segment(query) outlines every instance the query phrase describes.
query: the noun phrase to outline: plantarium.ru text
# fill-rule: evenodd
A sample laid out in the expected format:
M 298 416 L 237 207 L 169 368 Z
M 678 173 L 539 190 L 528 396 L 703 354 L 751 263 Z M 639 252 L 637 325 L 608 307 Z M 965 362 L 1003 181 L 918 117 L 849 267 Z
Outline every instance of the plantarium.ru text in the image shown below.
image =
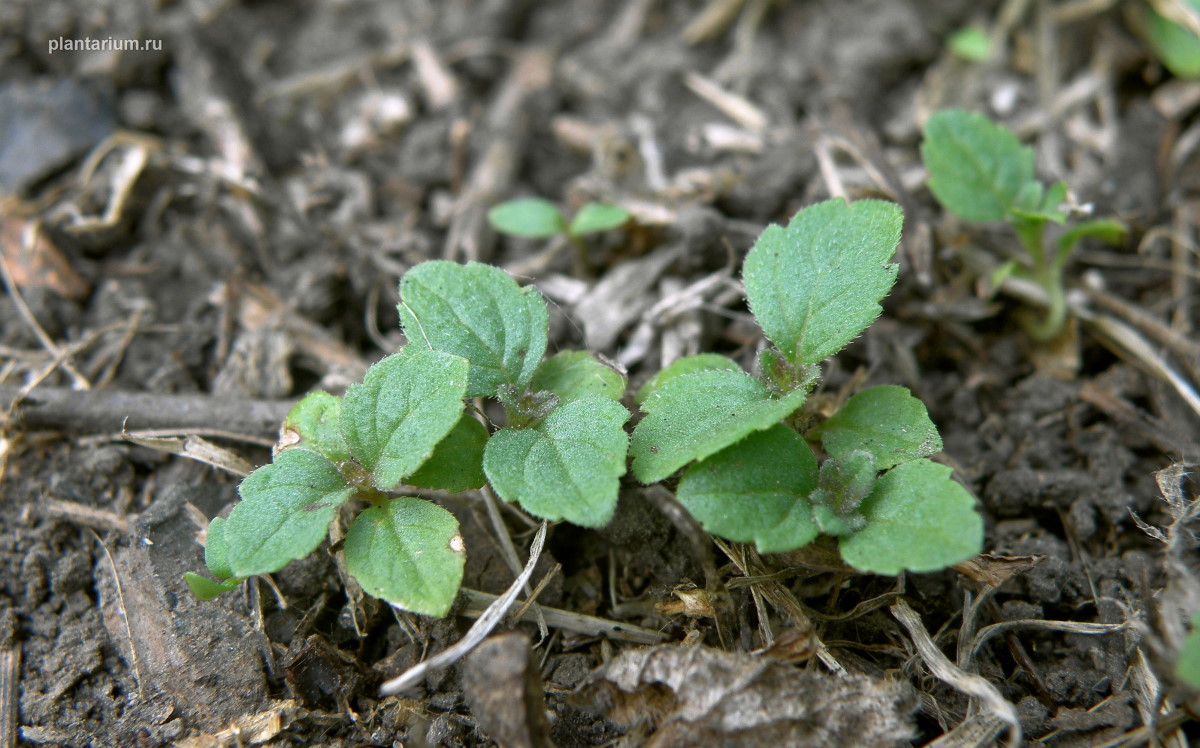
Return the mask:
M 401 280 L 399 313 L 408 345 L 375 365 L 340 398 L 320 391 L 307 396 L 287 415 L 273 463 L 255 471 L 240 485 L 241 503 L 210 523 L 204 561 L 218 581 L 189 573 L 192 591 L 206 598 L 232 588 L 248 576 L 273 572 L 318 548 L 339 512 L 356 512 L 340 547 L 347 569 L 368 592 L 408 611 L 446 615 L 461 584 L 465 551 L 454 515 L 418 495 L 421 488 L 463 491 L 489 484 L 500 497 L 543 519 L 599 528 L 611 520 L 630 453 L 634 476 L 643 483 L 661 482 L 683 469 L 676 496 L 710 533 L 770 552 L 796 550 L 823 534 L 836 538 L 843 558 L 859 570 L 884 574 L 941 569 L 981 552 L 982 523 L 970 494 L 950 477 L 950 469 L 928 459 L 942 444 L 923 404 L 900 386 L 864 389 L 822 423 L 803 408 L 820 377 L 819 363 L 857 337 L 878 315 L 898 269 L 890 262 L 900 237 L 902 214 L 891 202 L 832 200 L 801 210 L 786 227 L 768 226 L 746 258 L 743 276 L 750 307 L 771 345 L 759 353 L 756 377 L 731 359 L 712 353 L 682 358 L 654 376 L 633 398 L 645 414 L 628 439 L 625 377 L 587 351 L 564 351 L 546 359 L 548 313 L 542 295 L 491 266 L 433 261 L 414 266 Z M 464 406 L 465 398 L 490 397 L 503 406 L 504 424 L 494 424 Z M 825 458 L 820 462 L 811 446 L 819 443 Z

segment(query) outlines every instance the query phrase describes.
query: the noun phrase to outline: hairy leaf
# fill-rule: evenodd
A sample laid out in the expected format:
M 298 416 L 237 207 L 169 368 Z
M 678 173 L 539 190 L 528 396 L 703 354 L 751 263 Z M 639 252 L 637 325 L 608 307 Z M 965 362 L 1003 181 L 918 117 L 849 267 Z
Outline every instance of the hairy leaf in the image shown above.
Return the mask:
M 1017 206 L 1019 196 L 1034 179 L 1034 157 L 1032 149 L 1023 146 L 1014 134 L 1001 124 L 994 123 L 984 115 L 949 108 L 934 114 L 926 121 L 921 152 L 929 177 L 929 188 L 943 206 L 963 219 L 982 222 L 1005 220 L 1011 208 Z
M 318 453 L 303 449 L 288 449 L 277 455 L 274 463 L 257 469 L 244 479 L 238 488 L 242 499 L 234 508 L 223 526 L 230 576 L 243 577 L 277 571 L 291 561 L 309 555 L 326 536 L 328 526 L 338 507 L 354 493 L 355 489 L 350 486 L 333 463 Z
M 708 457 L 737 442 L 751 433 L 771 427 L 800 407 L 807 396 L 801 389 L 777 399 L 772 397 L 765 385 L 741 371 L 707 370 L 675 377 L 654 391 L 641 405 L 646 415 L 634 430 L 632 440 L 633 472 L 642 483 L 652 483 L 663 479 L 690 462 Z
M 540 198 L 522 198 L 503 202 L 490 209 L 487 215 L 488 221 L 494 229 L 502 233 L 523 238 L 548 238 L 564 233 L 567 229 L 566 223 L 560 210 L 553 202 Z
M 634 397 L 635 402 L 640 406 L 651 394 L 671 380 L 682 375 L 711 370 L 725 370 L 743 372 L 741 366 L 731 359 L 722 355 L 711 353 L 702 353 L 677 359 L 659 372 L 639 388 Z
M 802 547 L 812 541 L 819 533 L 807 496 L 816 487 L 817 467 L 815 458 L 803 439 L 792 428 L 779 424 L 755 433 L 688 468 L 681 479 L 676 494 L 677 499 L 710 533 L 737 542 L 756 542 L 759 552 L 780 552 Z
M 859 531 L 840 539 L 840 551 L 844 560 L 859 570 L 880 574 L 895 575 L 903 571 L 925 572 L 939 570 L 977 555 L 982 550 L 983 532 L 982 519 L 975 509 L 975 499 L 959 484 L 950 478 L 951 468 L 926 460 L 918 460 L 898 465 L 880 478 L 861 508 L 867 524 Z
M 366 592 L 411 612 L 438 617 L 446 615 L 457 594 L 463 575 L 465 552 L 457 521 L 451 513 L 429 501 L 401 496 L 361 512 L 350 527 L 343 548 L 346 568 Z
M 866 451 L 854 450 L 840 456 L 833 456 L 825 460 L 820 469 L 817 480 L 817 487 L 810 495 L 815 520 L 824 533 L 836 536 L 846 535 L 861 528 L 866 522 L 859 508 L 864 498 L 870 493 L 876 480 L 877 472 L 873 455 Z
M 605 231 L 618 228 L 628 221 L 631 215 L 628 211 L 621 207 L 609 204 L 591 202 L 582 207 L 572 220 L 567 231 L 574 236 L 580 236 L 585 234 Z
M 458 492 L 482 487 L 486 481 L 482 468 L 483 451 L 488 438 L 487 428 L 475 418 L 464 414 L 450 432 L 437 444 L 432 455 L 420 468 L 405 479 L 406 484 L 420 487 Z
M 496 492 L 505 500 L 519 502 L 523 508 L 536 516 L 551 520 L 565 519 L 579 526 L 599 527 L 608 523 L 616 506 L 620 476 L 625 473 L 628 439 L 623 426 L 631 414 L 620 404 L 604 397 L 592 396 L 560 404 L 534 428 L 505 428 L 492 435 L 485 449 L 484 469 Z
M 869 388 L 855 395 L 832 417 L 816 430 L 826 451 L 832 456 L 843 456 L 855 450 L 864 450 L 874 456 L 876 470 L 886 470 L 900 463 L 934 454 L 942 450 L 942 442 L 935 426 L 930 420 L 924 403 L 915 397 L 903 386 L 886 385 Z
M 413 353 L 394 354 L 378 362 L 367 371 L 363 383 L 352 385 L 346 393 L 342 408 L 343 430 L 353 457 L 371 472 L 374 485 L 383 490 L 392 490 L 429 459 L 440 441 L 447 435 L 459 420 L 463 410 L 462 399 L 467 387 L 468 363 L 462 357 L 438 351 L 424 350 L 419 348 Z
M 626 385 L 625 377 L 613 368 L 602 363 L 590 351 L 563 351 L 542 362 L 534 376 L 531 387 L 535 391 L 549 391 L 558 396 L 561 403 L 589 396 L 599 396 L 618 401 L 623 397 Z
M 303 398 L 288 412 L 281 429 L 280 442 L 281 448 L 301 447 L 321 453 L 337 463 L 350 458 L 349 448 L 343 436 L 341 422 L 342 399 L 326 392 L 314 390 Z
M 750 307 L 762 329 L 793 366 L 816 363 L 837 352 L 873 322 L 882 310 L 879 303 L 894 284 L 898 266 L 889 263 L 900 240 L 903 217 L 901 210 L 892 203 L 865 199 L 851 204 L 835 199 L 804 208 L 785 227 L 767 226 L 744 261 L 743 278 Z
M 465 265 L 444 261 L 432 261 L 419 264 L 407 272 L 401 281 L 399 313 L 404 333 L 412 343 L 465 357 L 470 363 L 470 381 L 466 393 L 467 397 L 494 396 L 501 385 L 511 385 L 522 391 L 527 387 L 544 354 L 547 343 L 548 314 L 545 302 L 535 287 L 520 288 L 510 276 L 498 268 L 473 262 Z

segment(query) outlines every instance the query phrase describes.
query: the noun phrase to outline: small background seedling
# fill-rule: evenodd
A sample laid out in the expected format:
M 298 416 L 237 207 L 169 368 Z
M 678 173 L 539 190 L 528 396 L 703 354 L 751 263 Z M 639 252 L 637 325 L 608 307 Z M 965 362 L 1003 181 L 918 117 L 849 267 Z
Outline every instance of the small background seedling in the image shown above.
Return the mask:
M 1150 3 L 1145 4 L 1145 30 L 1150 45 L 1165 67 L 1180 78 L 1200 78 L 1200 0 L 1176 0 L 1176 2 Z
M 921 151 L 929 176 L 929 188 L 942 206 L 964 220 L 979 222 L 1006 222 L 1014 228 L 1026 255 L 1002 264 L 990 278 L 994 287 L 1013 274 L 1034 280 L 1047 294 L 1050 308 L 1041 320 L 1028 326 L 1028 332 L 1037 340 L 1049 340 L 1061 334 L 1067 311 L 1063 274 L 1070 253 L 1080 240 L 1091 237 L 1113 244 L 1123 241 L 1127 230 L 1124 224 L 1112 219 L 1069 221 L 1067 185 L 1061 181 L 1047 187 L 1035 178 L 1033 149 L 1023 146 L 1012 131 L 980 114 L 951 109 L 934 113 L 926 123 Z M 1046 228 L 1050 223 L 1065 226 L 1053 246 L 1046 246 Z
M 584 239 L 586 235 L 607 231 L 621 227 L 630 219 L 631 214 L 621 207 L 607 203 L 591 202 L 585 204 L 569 221 L 554 202 L 541 198 L 521 198 L 500 203 L 488 211 L 488 221 L 496 231 L 516 237 L 539 239 L 564 238 L 576 249 L 576 272 L 587 275 L 590 271 Z
M 832 200 L 801 210 L 786 227 L 772 225 L 764 231 L 745 260 L 743 277 L 750 308 L 772 346 L 761 351 L 756 378 L 728 358 L 707 354 L 679 359 L 636 393 L 644 416 L 632 437 L 633 472 L 644 484 L 662 480 L 684 467 L 676 497 L 711 533 L 737 542 L 754 542 L 762 553 L 802 548 L 822 534 L 837 538 L 844 561 L 861 570 L 886 574 L 941 569 L 981 552 L 982 522 L 970 493 L 949 477 L 951 469 L 927 460 L 942 444 L 923 404 L 902 387 L 873 387 L 856 394 L 831 418 L 813 428 L 799 412 L 819 378 L 819 363 L 858 336 L 882 312 L 879 303 L 893 285 L 898 267 L 890 262 L 900 238 L 902 216 L 898 207 L 886 202 Z M 819 439 L 828 457 L 820 464 L 807 441 Z
M 968 25 L 952 33 L 947 41 L 950 51 L 956 56 L 966 61 L 978 63 L 990 61 L 994 55 L 992 40 L 984 29 L 976 25 Z

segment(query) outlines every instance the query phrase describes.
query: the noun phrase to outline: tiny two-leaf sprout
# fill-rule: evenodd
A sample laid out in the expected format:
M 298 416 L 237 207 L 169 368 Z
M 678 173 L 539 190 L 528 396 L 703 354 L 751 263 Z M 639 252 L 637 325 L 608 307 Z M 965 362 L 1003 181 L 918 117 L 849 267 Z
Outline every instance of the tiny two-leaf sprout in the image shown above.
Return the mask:
M 588 234 L 601 232 L 619 228 L 629 220 L 631 214 L 623 208 L 608 203 L 588 202 L 568 221 L 556 204 L 543 198 L 518 198 L 501 203 L 490 209 L 487 215 L 490 224 L 498 232 L 522 238 L 546 239 L 561 235 L 576 240 Z
M 631 214 L 623 208 L 609 203 L 590 202 L 582 206 L 569 221 L 555 203 L 543 198 L 520 198 L 501 203 L 491 208 L 487 215 L 490 225 L 498 232 L 512 236 L 533 239 L 551 239 L 559 236 L 566 240 L 559 248 L 567 244 L 573 247 L 575 254 L 575 272 L 583 277 L 591 273 L 585 236 L 619 228 L 629 221 Z

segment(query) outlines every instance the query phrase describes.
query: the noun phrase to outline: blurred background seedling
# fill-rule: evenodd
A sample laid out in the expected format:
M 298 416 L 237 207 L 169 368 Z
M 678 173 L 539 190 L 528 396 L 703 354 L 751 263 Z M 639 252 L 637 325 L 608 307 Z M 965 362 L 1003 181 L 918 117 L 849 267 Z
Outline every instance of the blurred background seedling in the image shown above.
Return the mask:
M 609 203 L 591 202 L 586 204 L 569 220 L 555 203 L 543 198 L 534 197 L 509 200 L 492 207 L 487 215 L 490 224 L 497 232 L 516 237 L 534 239 L 550 239 L 561 237 L 575 248 L 576 271 L 590 275 L 585 236 L 619 228 L 629 221 L 631 214 L 623 208 Z
M 921 154 L 929 175 L 928 187 L 941 205 L 959 218 L 972 222 L 1006 222 L 1014 229 L 1025 253 L 1001 264 L 989 278 L 994 289 L 1011 275 L 1032 280 L 1046 292 L 1049 307 L 1044 317 L 1024 326 L 1033 339 L 1046 342 L 1061 335 L 1068 312 L 1063 273 L 1072 250 L 1084 238 L 1094 238 L 1113 245 L 1123 242 L 1128 232 L 1124 223 L 1111 218 L 1073 220 L 1075 214 L 1087 214 L 1073 205 L 1067 185 L 1062 180 L 1047 187 L 1034 176 L 1034 153 L 1031 147 L 1024 146 L 1012 131 L 982 114 L 947 108 L 932 115 L 925 125 Z M 1064 227 L 1054 242 L 1047 245 L 1046 230 L 1051 223 Z

